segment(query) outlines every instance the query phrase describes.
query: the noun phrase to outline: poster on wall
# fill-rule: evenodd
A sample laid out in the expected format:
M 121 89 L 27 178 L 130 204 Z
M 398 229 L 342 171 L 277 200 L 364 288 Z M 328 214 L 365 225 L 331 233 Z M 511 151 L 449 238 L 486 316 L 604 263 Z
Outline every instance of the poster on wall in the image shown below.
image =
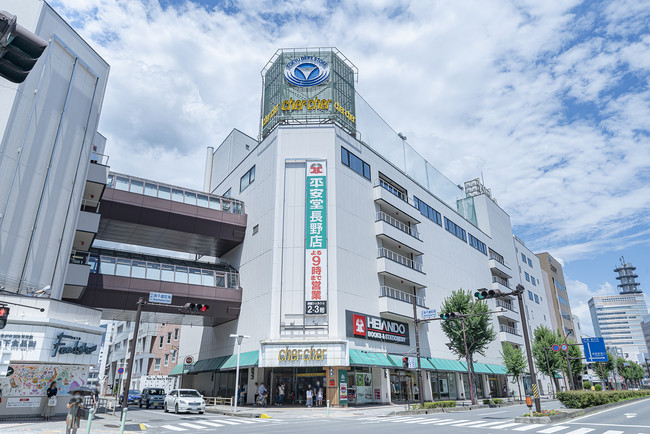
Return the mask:
M 370 373 L 356 373 L 356 395 L 357 403 L 361 404 L 366 403 L 373 403 L 373 398 L 372 377 Z
M 57 381 L 58 395 L 69 395 L 68 391 L 84 386 L 88 377 L 88 367 L 76 365 L 48 365 L 26 364 L 12 365 L 13 373 L 9 376 L 3 378 L 2 387 L 4 396 L 17 396 L 24 397 L 45 396 L 47 388 L 52 381 Z
M 338 373 L 339 383 L 339 405 L 347 405 L 348 403 L 347 375 L 347 370 L 339 369 Z
M 306 302 L 305 309 L 305 314 L 327 314 L 327 217 L 326 208 L 327 204 L 326 183 L 326 161 L 306 161 L 306 187 L 305 250 L 305 298 Z
M 30 398 L 7 398 L 6 408 L 36 408 L 40 407 L 42 398 L 36 398 L 32 397 Z

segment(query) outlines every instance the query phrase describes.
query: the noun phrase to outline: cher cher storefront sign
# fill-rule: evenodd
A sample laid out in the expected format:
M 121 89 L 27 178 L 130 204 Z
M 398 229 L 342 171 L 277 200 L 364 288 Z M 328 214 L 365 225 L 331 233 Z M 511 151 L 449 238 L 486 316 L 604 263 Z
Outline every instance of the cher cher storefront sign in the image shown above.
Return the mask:
M 301 360 L 309 361 L 313 360 L 316 361 L 320 361 L 324 360 L 327 349 L 321 348 L 315 349 L 312 345 L 312 347 L 305 349 L 291 349 L 288 347 L 285 349 L 279 351 L 278 360 L 280 362 L 298 361 Z

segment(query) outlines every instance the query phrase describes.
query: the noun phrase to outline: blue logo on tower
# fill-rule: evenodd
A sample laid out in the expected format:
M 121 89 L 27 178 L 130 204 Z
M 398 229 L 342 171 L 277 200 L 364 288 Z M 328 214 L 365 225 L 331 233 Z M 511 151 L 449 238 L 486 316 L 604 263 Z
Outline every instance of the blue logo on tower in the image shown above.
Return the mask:
M 293 60 L 286 65 L 284 71 L 284 75 L 286 79 L 290 84 L 301 87 L 308 87 L 320 85 L 328 79 L 330 74 L 330 68 L 328 64 L 320 58 L 313 56 L 303 56 Z

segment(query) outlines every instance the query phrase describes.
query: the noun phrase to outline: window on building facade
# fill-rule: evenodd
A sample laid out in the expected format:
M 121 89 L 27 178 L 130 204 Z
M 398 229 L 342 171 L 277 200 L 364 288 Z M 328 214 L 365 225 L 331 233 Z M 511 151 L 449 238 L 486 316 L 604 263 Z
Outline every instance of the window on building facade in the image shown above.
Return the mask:
M 440 213 L 418 198 L 413 196 L 415 208 L 421 212 L 421 214 L 441 226 L 442 226 L 442 221 Z
M 165 337 L 161 336 L 159 338 L 159 348 L 162 348 L 163 346 L 164 338 Z
M 175 328 L 174 333 L 174 340 L 178 340 L 179 336 L 179 328 Z
M 450 220 L 445 217 L 444 220 L 444 226 L 446 230 L 454 235 L 460 239 L 466 242 L 466 231 L 459 226 L 454 223 Z
M 169 364 L 169 354 L 165 354 L 164 359 L 164 365 L 166 368 Z
M 172 363 L 176 363 L 177 357 L 177 351 L 174 351 L 171 356 L 171 361 Z
M 537 294 L 535 294 L 534 297 L 536 303 L 539 304 L 539 298 Z
M 527 259 L 524 253 L 521 253 L 522 262 L 527 263 Z
M 233 188 L 229 188 L 223 195 L 223 197 L 231 197 L 232 189 Z
M 348 150 L 341 146 L 341 160 L 343 164 L 365 178 L 371 181 L 371 170 L 370 165 L 365 162 Z
M 530 275 L 526 272 L 524 272 L 525 277 L 526 281 L 529 281 L 530 283 Z
M 487 248 L 485 244 L 469 233 L 468 236 L 469 244 L 476 249 L 482 253 L 486 255 L 487 255 Z
M 532 275 L 531 277 L 531 282 L 535 287 L 536 285 L 536 280 Z
M 167 344 L 170 344 L 171 342 L 172 332 L 168 332 L 167 335 Z
M 154 370 L 159 371 L 161 367 L 161 359 L 159 358 L 155 358 L 154 363 Z
M 380 186 L 382 187 L 396 196 L 402 200 L 408 202 L 408 195 L 407 191 L 396 183 L 386 177 L 380 173 L 380 180 L 379 178 Z
M 528 294 L 530 300 L 534 300 L 533 294 L 529 289 Z
M 255 178 L 255 164 L 253 167 L 240 178 L 240 192 L 244 191 L 248 186 L 254 182 Z
M 528 264 L 531 268 L 533 267 L 532 260 L 529 258 L 527 258 L 527 262 Z

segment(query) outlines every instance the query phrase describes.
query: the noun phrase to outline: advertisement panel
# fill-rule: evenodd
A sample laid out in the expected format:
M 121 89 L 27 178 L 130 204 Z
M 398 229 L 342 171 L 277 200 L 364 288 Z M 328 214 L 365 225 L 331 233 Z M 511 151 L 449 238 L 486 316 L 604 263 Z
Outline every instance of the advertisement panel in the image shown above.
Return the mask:
M 305 314 L 327 314 L 327 222 L 326 161 L 307 161 L 306 169 L 306 190 L 305 249 L 305 298 L 306 302 L 305 309 Z
M 348 370 L 339 369 L 338 373 L 339 385 L 339 405 L 348 405 L 348 396 L 347 379 L 348 375 L 347 374 Z
M 401 322 L 355 312 L 346 310 L 346 332 L 348 337 L 366 339 L 405 345 L 410 345 L 410 336 L 408 324 Z

